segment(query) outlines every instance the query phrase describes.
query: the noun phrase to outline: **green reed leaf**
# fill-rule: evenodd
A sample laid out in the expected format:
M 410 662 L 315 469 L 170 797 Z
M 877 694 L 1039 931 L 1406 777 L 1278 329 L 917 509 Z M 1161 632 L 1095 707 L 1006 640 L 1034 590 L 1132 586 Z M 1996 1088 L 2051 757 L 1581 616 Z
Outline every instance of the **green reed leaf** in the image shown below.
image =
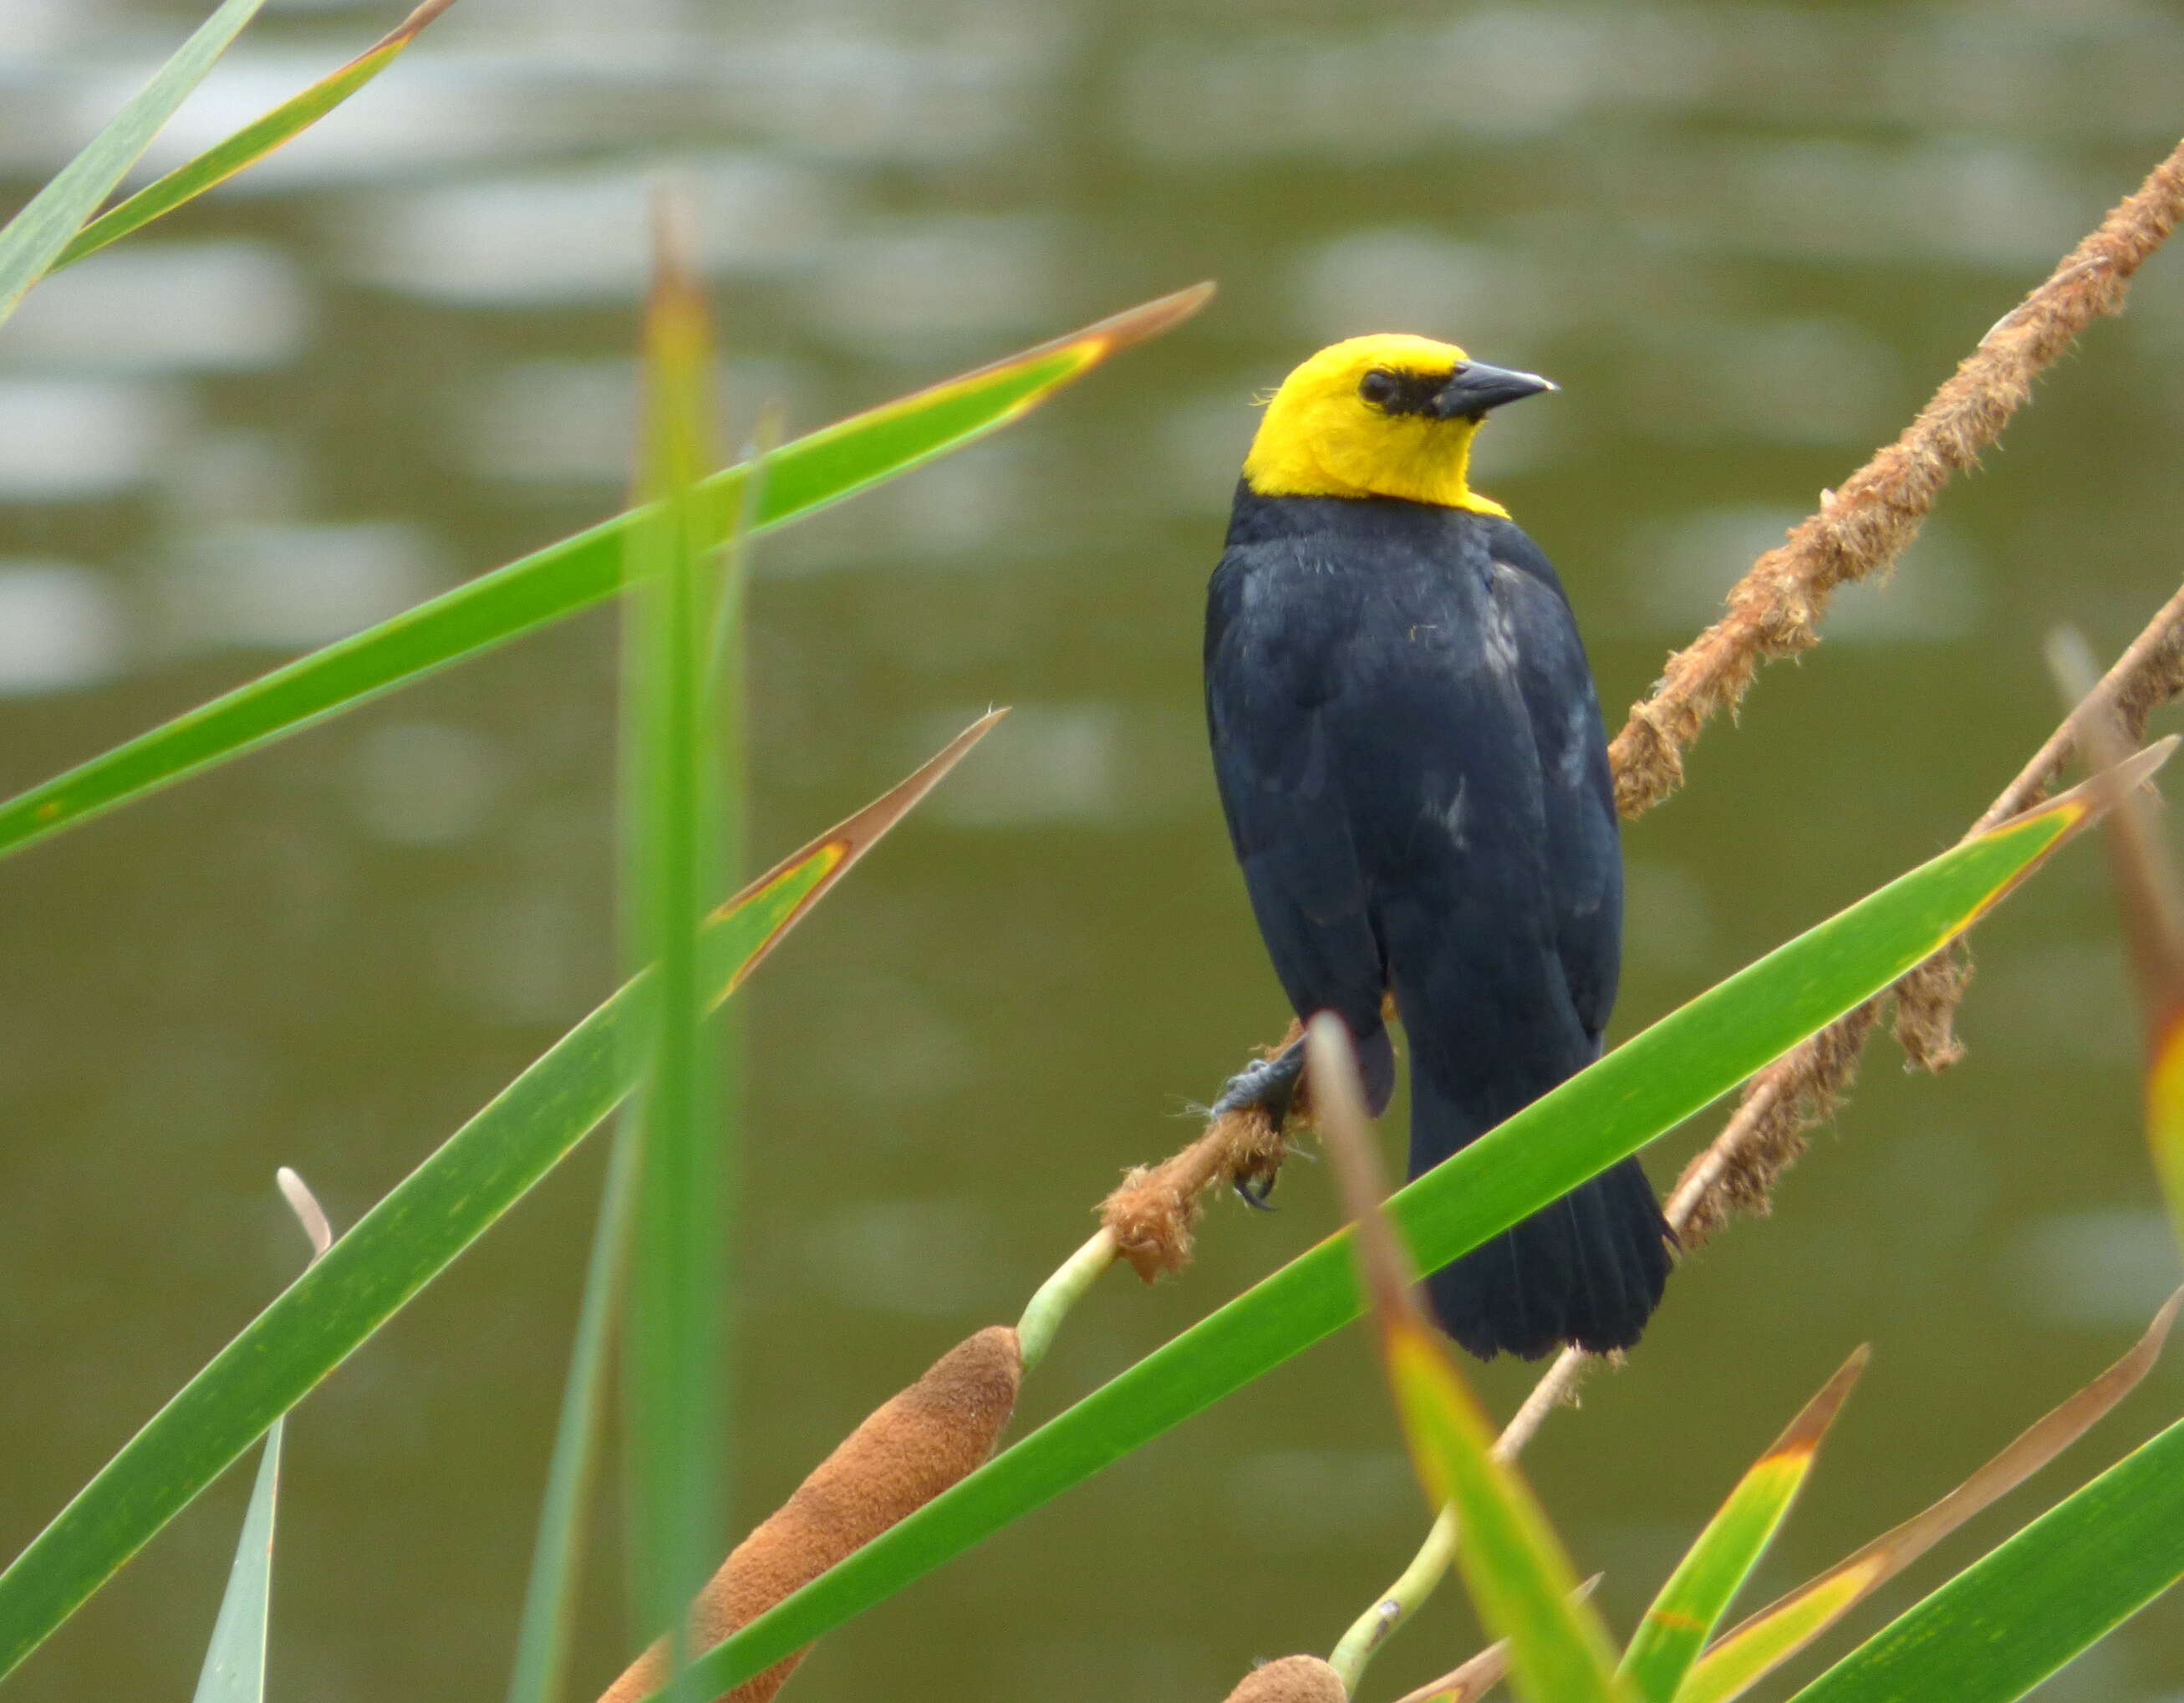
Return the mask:
M 1353 1227 L 1349 1237 L 1370 1309 L 1381 1361 L 1412 1462 L 1430 1508 L 1451 1511 L 1462 1534 L 1456 1561 L 1484 1624 L 1505 1641 L 1513 1688 L 1526 1703 L 1623 1703 L 1630 1695 L 1617 1677 L 1606 1628 L 1580 1589 L 1568 1554 L 1521 1471 L 1496 1453 L 1494 1427 L 1417 1301 L 1418 1268 L 1405 1255 L 1384 1207 L 1385 1185 L 1353 1045 L 1340 1016 L 1322 1011 L 1306 1025 L 1306 1066 L 1314 1117 Z M 1340 1647 L 1330 1664 L 1348 1695 L 1357 1694 L 1364 1651 L 1346 1664 Z
M 1902 1699 L 1948 1699 L 1950 1703 L 2005 1703 L 2025 1695 L 2184 1577 L 2184 1421 L 2179 1421 L 1888 1625 L 1795 1697 L 1791 1703 L 1894 1703 Z
M 1620 1668 L 1645 1703 L 1670 1703 L 1726 1611 L 1766 1550 L 1804 1483 L 1825 1435 L 1864 1368 L 1869 1351 L 1861 1346 L 1826 1383 L 1739 1482 L 1652 1603 L 1625 1652 Z
M 724 1120 L 701 963 L 702 895 L 714 890 L 722 812 L 710 656 L 722 612 L 717 554 L 724 540 L 723 516 L 701 497 L 697 483 L 709 462 L 712 330 L 678 202 L 664 193 L 656 205 L 655 276 L 644 328 L 644 491 L 651 502 L 627 542 L 623 749 L 627 823 L 621 875 L 628 968 L 645 970 L 647 999 L 629 1069 L 640 1086 L 628 1109 L 640 1151 L 630 1328 L 624 1334 L 631 1596 L 646 1627 L 666 1629 L 672 1695 L 696 1703 L 677 1674 L 688 1655 L 684 1611 L 726 1547 L 723 1537 L 725 1152 L 733 1131 Z
M 58 258 L 175 111 L 260 8 L 264 0 L 226 0 L 80 153 L 0 230 L 0 322 L 10 316 L 25 293 L 54 265 Z
M 270 1613 L 270 1578 L 276 1508 L 284 1424 L 277 1420 L 267 1432 L 251 1499 L 211 1639 L 193 1696 L 193 1703 L 263 1703 Z
M 144 187 L 79 231 L 47 269 L 54 273 L 130 234 L 244 170 L 337 108 L 390 64 L 422 30 L 454 3 L 454 0 L 426 0 L 404 21 L 365 52 L 211 148 Z
M 190 1380 L 0 1575 L 0 1676 L 4 1676 L 279 1418 L 440 1273 L 576 1146 L 630 1089 L 626 1036 L 642 989 L 624 986 L 539 1058 L 391 1192 Z M 703 935 L 701 970 L 716 1000 L 727 997 L 805 913 L 1000 717 L 998 711 L 981 719 L 899 786 L 779 865 L 714 913 Z
M 622 544 L 638 516 L 627 512 L 487 574 L 373 628 L 311 653 L 0 804 L 1 856 L 344 711 L 392 689 L 611 597 L 621 589 Z M 767 456 L 766 483 L 750 519 L 754 534 L 787 524 L 966 444 L 1016 419 L 1119 349 L 1165 331 L 1197 310 L 1212 295 L 1210 284 L 1156 299 L 1072 334 L 784 444 Z M 711 474 L 699 489 L 722 516 L 736 515 L 745 500 L 746 465 Z

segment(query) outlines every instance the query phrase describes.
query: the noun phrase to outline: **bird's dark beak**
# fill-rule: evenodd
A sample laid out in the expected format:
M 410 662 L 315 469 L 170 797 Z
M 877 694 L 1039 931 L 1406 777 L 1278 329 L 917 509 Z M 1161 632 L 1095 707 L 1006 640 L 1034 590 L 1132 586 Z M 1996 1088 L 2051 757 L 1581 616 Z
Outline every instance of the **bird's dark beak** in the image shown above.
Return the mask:
M 1435 417 L 1481 419 L 1486 412 L 1504 404 L 1558 388 L 1553 382 L 1535 374 L 1500 368 L 1473 360 L 1455 370 L 1447 383 L 1433 396 L 1428 410 Z

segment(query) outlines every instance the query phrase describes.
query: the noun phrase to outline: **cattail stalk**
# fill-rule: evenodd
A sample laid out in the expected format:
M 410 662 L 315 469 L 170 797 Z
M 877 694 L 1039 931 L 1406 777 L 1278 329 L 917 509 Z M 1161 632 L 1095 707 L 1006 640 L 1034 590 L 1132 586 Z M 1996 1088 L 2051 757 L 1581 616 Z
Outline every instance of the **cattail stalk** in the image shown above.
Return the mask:
M 1729 595 L 1730 612 L 1670 661 L 1653 694 L 1636 705 L 1611 746 L 1619 813 L 1627 820 L 1642 814 L 1682 784 L 1684 754 L 1712 716 L 1739 704 L 1763 662 L 1795 656 L 1819 643 L 1818 624 L 1836 589 L 1892 567 L 1953 474 L 1970 469 L 2030 396 L 2033 382 L 2095 318 L 2120 312 L 2131 278 L 2184 218 L 2184 142 L 2059 264 L 2049 277 L 1990 330 L 1902 434 L 1853 474 L 1777 547 L 1761 556 Z

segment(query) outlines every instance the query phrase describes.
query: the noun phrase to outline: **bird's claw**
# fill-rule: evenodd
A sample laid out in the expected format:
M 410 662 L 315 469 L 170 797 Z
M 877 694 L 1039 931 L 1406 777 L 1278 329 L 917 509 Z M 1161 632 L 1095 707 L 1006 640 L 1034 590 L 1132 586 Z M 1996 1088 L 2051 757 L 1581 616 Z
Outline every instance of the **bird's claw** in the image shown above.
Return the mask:
M 1275 1180 L 1273 1175 L 1255 1174 L 1236 1176 L 1232 1185 L 1237 1196 L 1245 1205 L 1257 1211 L 1270 1213 L 1279 1210 L 1272 1204 L 1271 1197 Z
M 1277 1136 L 1287 1117 L 1303 1069 L 1304 1053 L 1301 1043 L 1256 1062 L 1228 1080 L 1211 1112 L 1215 1119 L 1234 1113 L 1256 1109 L 1270 1120 Z M 1232 1185 L 1240 1199 L 1255 1210 L 1271 1212 L 1276 1209 L 1270 1202 L 1279 1166 L 1278 1157 L 1261 1168 L 1234 1175 Z

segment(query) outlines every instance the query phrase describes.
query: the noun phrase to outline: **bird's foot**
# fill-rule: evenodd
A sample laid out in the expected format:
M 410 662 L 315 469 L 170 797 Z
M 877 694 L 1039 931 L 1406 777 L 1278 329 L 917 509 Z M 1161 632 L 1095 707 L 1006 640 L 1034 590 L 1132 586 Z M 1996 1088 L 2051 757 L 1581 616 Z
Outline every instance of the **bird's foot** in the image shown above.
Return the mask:
M 1211 1111 L 1214 1120 L 1231 1113 L 1256 1109 L 1268 1118 L 1278 1137 L 1291 1106 L 1304 1064 L 1304 1050 L 1301 1041 L 1267 1058 L 1259 1060 L 1229 1079 Z M 1273 1211 L 1270 1200 L 1279 1164 L 1278 1157 L 1262 1168 L 1236 1175 L 1232 1184 L 1239 1198 L 1254 1209 Z
M 1300 1041 L 1271 1057 L 1256 1061 L 1229 1079 L 1211 1110 L 1216 1120 L 1228 1113 L 1256 1108 L 1266 1113 L 1279 1125 L 1285 1120 L 1304 1064 L 1304 1048 Z

